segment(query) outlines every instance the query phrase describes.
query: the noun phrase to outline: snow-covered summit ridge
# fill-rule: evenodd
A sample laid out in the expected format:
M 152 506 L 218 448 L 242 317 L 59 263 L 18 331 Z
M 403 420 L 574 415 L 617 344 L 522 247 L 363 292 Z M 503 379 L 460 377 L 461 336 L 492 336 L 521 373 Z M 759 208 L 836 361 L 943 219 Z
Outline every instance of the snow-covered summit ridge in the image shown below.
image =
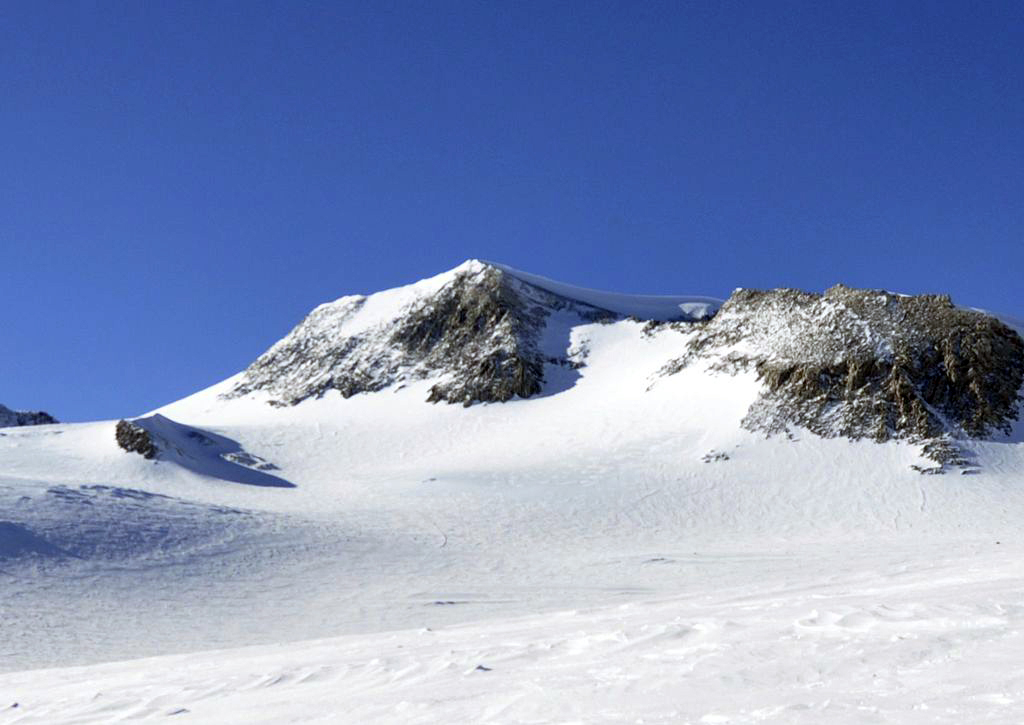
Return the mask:
M 476 262 L 494 267 L 531 285 L 569 299 L 575 300 L 628 317 L 633 317 L 644 320 L 666 321 L 673 320 L 700 320 L 712 317 L 724 301 L 715 297 L 663 295 L 634 295 L 602 291 L 565 284 L 494 262 Z
M 259 390 L 268 392 L 277 404 L 292 405 L 335 389 L 345 397 L 423 379 L 433 379 L 428 400 L 464 403 L 506 401 L 515 397 L 526 398 L 542 392 L 556 369 L 572 371 L 577 365 L 569 353 L 571 329 L 577 325 L 635 317 L 643 320 L 692 322 L 708 318 L 717 308 L 718 300 L 702 297 L 631 296 L 573 287 L 496 264 L 471 259 L 452 270 L 413 284 L 369 295 L 347 296 L 319 307 L 247 369 L 227 397 L 235 397 Z
M 724 301 L 713 297 L 689 295 L 637 295 L 603 291 L 566 284 L 495 262 L 476 259 L 469 259 L 452 269 L 414 283 L 366 295 L 360 294 L 344 296 L 314 308 L 314 313 L 337 312 L 346 317 L 345 333 L 354 334 L 392 320 L 406 308 L 420 300 L 433 295 L 460 276 L 476 276 L 488 270 L 496 270 L 554 295 L 579 302 L 626 317 L 633 317 L 644 320 L 698 320 L 711 318 Z M 359 310 L 359 314 L 348 317 L 345 313 L 354 308 Z

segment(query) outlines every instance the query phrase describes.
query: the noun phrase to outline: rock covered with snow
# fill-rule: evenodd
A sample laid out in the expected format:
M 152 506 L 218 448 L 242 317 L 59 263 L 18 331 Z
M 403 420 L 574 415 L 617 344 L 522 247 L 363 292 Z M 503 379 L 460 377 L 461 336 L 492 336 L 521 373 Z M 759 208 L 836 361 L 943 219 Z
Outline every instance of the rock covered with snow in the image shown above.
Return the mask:
M 55 418 L 45 412 L 39 411 L 15 411 L 10 409 L 3 405 L 0 405 L 0 428 L 7 427 L 41 425 L 54 424 L 58 422 Z
M 687 351 L 663 370 L 668 375 L 698 361 L 705 361 L 713 372 L 754 369 L 765 386 L 743 422 L 747 428 L 775 433 L 797 425 L 825 437 L 927 440 L 1008 432 L 1018 416 L 1019 392 L 1024 381 L 1024 343 L 1015 331 L 993 316 L 955 306 L 947 295 L 906 296 L 839 285 L 819 295 L 791 289 L 735 291 L 716 317 L 700 327 L 688 343 Z M 925 450 L 939 462 L 956 462 L 951 447 L 933 445 Z
M 696 320 L 710 316 L 716 303 L 708 298 L 632 297 L 570 287 L 498 265 L 472 260 L 449 272 L 411 286 L 368 296 L 349 296 L 317 308 L 293 331 L 254 362 L 228 396 L 236 397 L 258 390 L 268 391 L 278 405 L 291 405 L 335 390 L 346 398 L 359 393 L 372 392 L 414 380 L 435 379 L 427 400 L 469 405 L 479 402 L 502 402 L 541 393 L 549 366 L 573 368 L 565 345 L 571 325 L 643 315 L 643 319 Z

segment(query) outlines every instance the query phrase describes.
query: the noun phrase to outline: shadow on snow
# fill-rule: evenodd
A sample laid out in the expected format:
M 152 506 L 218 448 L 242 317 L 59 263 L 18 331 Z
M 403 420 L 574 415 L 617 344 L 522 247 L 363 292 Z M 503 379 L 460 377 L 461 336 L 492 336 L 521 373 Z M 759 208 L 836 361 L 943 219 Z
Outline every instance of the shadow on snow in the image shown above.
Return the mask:
M 238 442 L 218 434 L 184 425 L 158 414 L 136 419 L 131 422 L 146 430 L 151 436 L 158 449 L 157 460 L 173 462 L 197 474 L 232 482 L 264 487 L 295 488 L 295 484 L 266 471 L 277 470 L 276 466 L 255 455 L 246 452 Z

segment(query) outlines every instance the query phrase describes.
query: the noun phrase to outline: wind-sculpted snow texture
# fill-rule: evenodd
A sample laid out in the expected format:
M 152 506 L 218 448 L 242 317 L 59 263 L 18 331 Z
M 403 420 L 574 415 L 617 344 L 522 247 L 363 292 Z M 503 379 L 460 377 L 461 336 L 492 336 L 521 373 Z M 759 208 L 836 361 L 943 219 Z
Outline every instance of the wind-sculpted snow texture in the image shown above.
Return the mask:
M 547 366 L 571 370 L 580 364 L 566 354 L 571 326 L 622 318 L 618 312 L 569 298 L 520 279 L 508 269 L 472 260 L 453 271 L 438 289 L 414 290 L 382 315 L 380 296 L 343 298 L 314 310 L 302 323 L 246 370 L 243 379 L 228 395 L 233 398 L 260 389 L 271 393 L 278 404 L 291 405 L 336 389 L 344 398 L 426 378 L 438 379 L 429 391 L 428 401 L 455 403 L 499 402 L 535 396 L 544 390 Z M 676 319 L 707 314 L 709 304 L 704 300 L 691 308 L 675 304 Z M 368 326 L 361 317 L 375 319 Z M 543 285 L 545 279 L 530 277 Z
M 141 556 L 164 558 L 210 545 L 207 539 L 220 541 L 244 517 L 243 512 L 229 507 L 204 505 L 139 490 L 99 485 L 66 486 L 55 485 L 20 497 L 9 511 L 18 516 L 19 522 L 0 521 L 0 560 L 29 559 L 38 565 L 49 559 L 118 561 L 135 559 Z M 0 484 L 0 503 L 7 504 L 12 492 Z M 197 521 L 214 520 L 207 531 L 197 531 Z
M 687 353 L 669 364 L 663 371 L 671 375 L 698 360 L 708 361 L 712 370 L 733 372 L 753 368 L 765 387 L 743 421 L 749 429 L 777 433 L 798 425 L 824 437 L 870 438 L 879 441 L 902 439 L 925 443 L 925 453 L 938 463 L 967 463 L 950 440 L 966 436 L 979 438 L 995 432 L 1008 433 L 1018 416 L 1019 391 L 1024 380 L 1024 345 L 1018 333 L 994 317 L 954 306 L 947 295 L 902 296 L 881 291 L 854 289 L 839 285 L 820 295 L 788 289 L 767 291 L 737 290 L 714 318 L 689 341 Z
M 59 422 L 46 412 L 36 411 L 15 411 L 10 409 L 3 405 L 0 405 L 0 428 L 7 427 L 54 424 Z

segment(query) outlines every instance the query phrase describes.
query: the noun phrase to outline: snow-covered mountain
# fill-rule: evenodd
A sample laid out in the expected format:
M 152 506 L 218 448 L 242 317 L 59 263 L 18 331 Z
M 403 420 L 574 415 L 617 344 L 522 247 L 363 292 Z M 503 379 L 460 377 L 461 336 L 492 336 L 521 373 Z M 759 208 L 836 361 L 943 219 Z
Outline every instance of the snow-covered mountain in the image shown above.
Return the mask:
M 573 332 L 594 323 L 645 322 L 645 337 L 676 336 L 681 354 L 665 363 L 659 374 L 672 375 L 693 364 L 714 375 L 753 370 L 764 387 L 743 420 L 744 427 L 773 434 L 798 426 L 824 437 L 870 438 L 880 442 L 899 437 L 920 443 L 936 465 L 921 470 L 941 472 L 947 464 L 972 465 L 957 441 L 1010 431 L 1018 415 L 1019 391 L 1024 381 L 1024 343 L 1012 328 L 985 312 L 959 308 L 946 296 L 909 296 L 837 286 L 820 295 L 792 290 L 737 290 L 723 306 L 717 299 L 685 297 L 637 298 L 577 289 L 500 265 L 471 260 L 451 271 L 411 286 L 368 296 L 348 296 L 317 308 L 293 331 L 254 362 L 222 397 L 231 399 L 259 391 L 271 394 L 271 405 L 290 405 L 336 392 L 346 398 L 429 379 L 428 401 L 471 404 L 555 394 L 575 384 L 590 352 L 587 340 L 573 342 Z
M 277 722 L 288 719 L 340 722 L 1013 722 L 1024 716 L 1024 687 L 1017 671 L 1015 633 L 1024 626 L 1017 561 L 1024 550 L 1024 427 L 1019 420 L 1024 348 L 1012 324 L 933 295 L 916 297 L 837 287 L 822 293 L 738 290 L 728 299 L 626 296 L 575 288 L 496 264 L 473 261 L 414 285 L 323 304 L 239 375 L 138 418 L 0 430 L 0 671 L 0 722 L 89 722 L 174 715 L 199 722 Z

